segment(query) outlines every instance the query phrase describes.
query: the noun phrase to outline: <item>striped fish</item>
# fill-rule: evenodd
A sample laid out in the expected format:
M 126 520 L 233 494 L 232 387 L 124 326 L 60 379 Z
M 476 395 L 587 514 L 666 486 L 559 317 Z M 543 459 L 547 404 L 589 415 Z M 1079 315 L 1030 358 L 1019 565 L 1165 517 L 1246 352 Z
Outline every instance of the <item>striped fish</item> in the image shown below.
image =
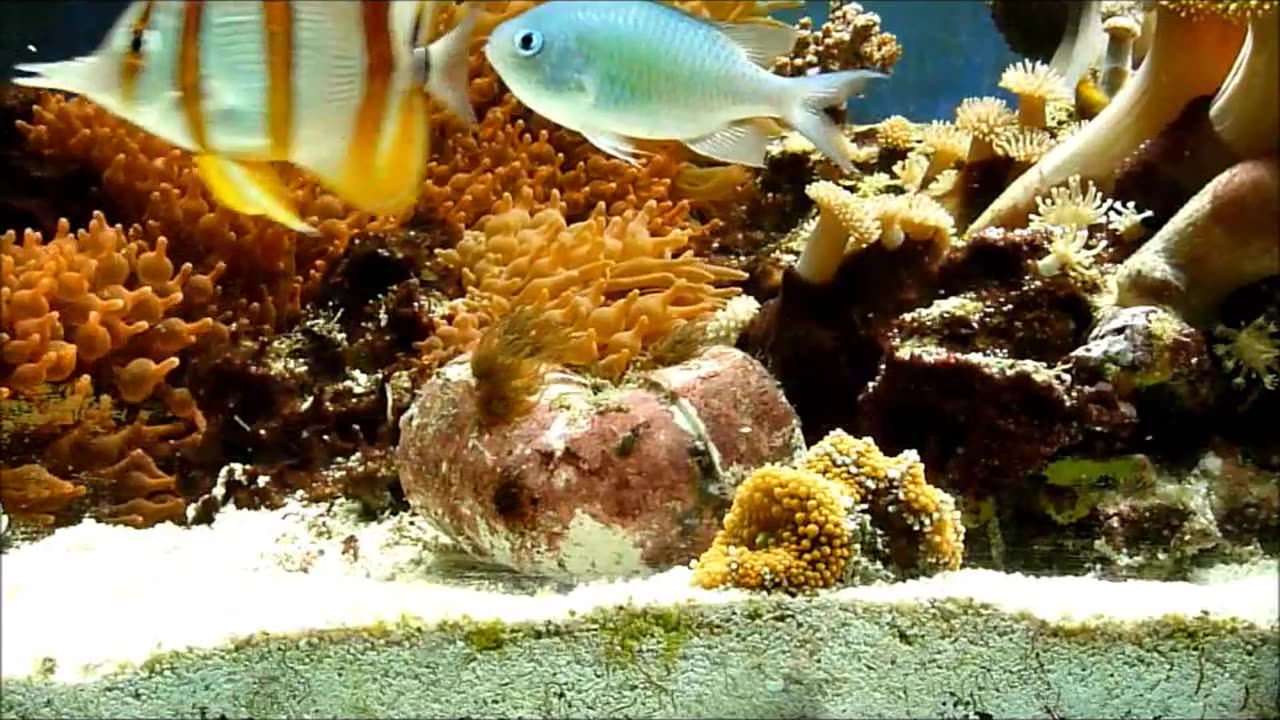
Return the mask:
M 428 46 L 425 41 L 439 1 L 265 0 L 176 1 L 136 0 L 126 9 L 94 54 L 67 61 L 18 65 L 17 69 L 34 75 L 15 79 L 15 84 L 78 93 L 147 131 L 193 153 L 202 179 L 220 204 L 249 215 L 265 215 L 293 229 L 311 233 L 316 230 L 297 216 L 284 183 L 269 163 L 284 160 L 311 172 L 336 194 L 356 207 L 382 214 L 395 213 L 415 203 L 428 156 L 428 93 L 469 124 L 475 120 L 467 95 L 468 44 L 475 13 L 468 11 L 455 29 Z

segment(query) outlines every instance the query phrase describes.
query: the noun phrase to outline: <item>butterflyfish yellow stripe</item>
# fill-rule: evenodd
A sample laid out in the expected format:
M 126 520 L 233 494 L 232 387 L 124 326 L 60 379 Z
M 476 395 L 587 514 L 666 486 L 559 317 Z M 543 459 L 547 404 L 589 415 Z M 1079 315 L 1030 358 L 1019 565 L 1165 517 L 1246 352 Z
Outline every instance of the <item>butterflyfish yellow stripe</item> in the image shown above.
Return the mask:
M 136 95 L 137 80 L 143 66 L 144 35 L 150 23 L 155 0 L 146 0 L 131 27 L 131 46 L 123 55 L 120 70 L 120 98 L 127 105 L 132 104 Z
M 294 27 L 292 3 L 275 0 L 263 0 L 268 71 L 268 95 L 267 112 L 270 147 L 270 157 L 277 160 L 288 160 L 292 144 L 294 102 L 293 86 L 294 56 Z
M 200 35 L 203 18 L 204 0 L 186 0 L 184 8 L 183 21 L 178 52 L 177 75 L 177 84 L 183 111 L 194 148 L 199 152 L 207 149 L 207 136 L 200 82 Z
M 354 189 L 376 176 L 379 139 L 384 116 L 387 110 L 393 64 L 390 29 L 390 4 L 384 0 L 366 0 L 361 3 L 366 65 L 364 91 L 359 104 L 350 141 L 346 170 L 342 183 L 345 188 Z

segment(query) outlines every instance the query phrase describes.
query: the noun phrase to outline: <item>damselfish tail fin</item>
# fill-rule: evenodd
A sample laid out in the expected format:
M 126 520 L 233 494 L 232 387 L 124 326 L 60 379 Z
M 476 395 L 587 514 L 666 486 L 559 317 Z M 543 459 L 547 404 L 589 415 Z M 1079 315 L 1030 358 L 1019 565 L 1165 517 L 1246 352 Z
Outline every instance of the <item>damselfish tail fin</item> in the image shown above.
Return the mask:
M 459 118 L 470 124 L 474 124 L 476 119 L 469 97 L 469 48 L 478 9 L 464 6 L 461 18 L 453 29 L 427 47 L 429 66 L 426 83 L 426 91 Z
M 837 126 L 823 111 L 827 107 L 844 105 L 851 97 L 860 95 L 870 80 L 887 77 L 884 73 L 871 70 L 853 70 L 793 78 L 788 81 L 792 93 L 782 115 L 783 119 L 797 131 L 814 144 L 816 148 L 836 162 L 843 172 L 849 173 L 854 170 L 853 162 L 849 155 L 847 142 Z

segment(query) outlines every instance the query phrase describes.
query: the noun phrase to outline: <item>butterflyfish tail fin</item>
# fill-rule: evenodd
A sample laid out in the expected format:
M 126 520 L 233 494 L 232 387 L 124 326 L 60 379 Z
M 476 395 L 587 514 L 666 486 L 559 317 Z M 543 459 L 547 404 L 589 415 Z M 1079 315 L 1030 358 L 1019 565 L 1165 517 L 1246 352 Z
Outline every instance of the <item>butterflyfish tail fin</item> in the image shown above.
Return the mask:
M 469 48 L 478 10 L 464 6 L 461 18 L 454 28 L 434 42 L 426 49 L 428 64 L 426 91 L 456 116 L 470 125 L 477 121 L 469 97 Z

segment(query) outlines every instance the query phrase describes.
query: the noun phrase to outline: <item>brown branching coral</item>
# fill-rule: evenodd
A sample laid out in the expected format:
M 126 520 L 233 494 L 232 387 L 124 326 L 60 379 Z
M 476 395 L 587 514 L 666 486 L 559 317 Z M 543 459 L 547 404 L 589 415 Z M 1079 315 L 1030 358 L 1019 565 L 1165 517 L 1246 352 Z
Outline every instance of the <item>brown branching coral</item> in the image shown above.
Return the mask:
M 801 34 L 789 56 L 777 58 L 774 65 L 774 72 L 786 76 L 802 76 L 816 73 L 868 68 L 888 72 L 899 60 L 902 50 L 894 35 L 881 30 L 879 16 L 862 8 L 858 3 L 836 0 L 829 3 L 828 17 L 821 27 L 814 29 L 812 20 L 806 16 L 797 23 Z
M 758 469 L 739 487 L 720 533 L 695 565 L 694 582 L 707 589 L 727 586 L 751 589 L 800 591 L 827 588 L 851 579 L 851 561 L 862 546 L 887 546 L 888 557 L 878 558 L 900 568 L 933 571 L 959 568 L 963 555 L 964 528 L 952 497 L 927 483 L 919 457 L 910 451 L 891 458 L 883 455 L 869 438 L 855 438 L 837 429 L 813 446 L 793 468 L 771 465 Z
M 746 273 L 704 262 L 687 249 L 690 232 L 676 229 L 665 235 L 652 235 L 648 229 L 659 208 L 653 200 L 640 209 L 610 217 L 601 206 L 589 219 L 569 225 L 560 208 L 548 208 L 533 214 L 518 206 L 490 217 L 478 231 L 469 232 L 456 248 L 440 252 L 443 263 L 460 273 L 468 296 L 451 304 L 449 318 L 422 347 L 432 357 L 470 349 L 482 329 L 519 306 L 538 308 L 567 329 L 571 337 L 561 362 L 570 365 L 594 365 L 604 376 L 617 377 L 636 359 L 684 322 L 696 320 L 723 306 L 724 301 L 742 292 L 738 287 L 717 287 L 746 279 Z

